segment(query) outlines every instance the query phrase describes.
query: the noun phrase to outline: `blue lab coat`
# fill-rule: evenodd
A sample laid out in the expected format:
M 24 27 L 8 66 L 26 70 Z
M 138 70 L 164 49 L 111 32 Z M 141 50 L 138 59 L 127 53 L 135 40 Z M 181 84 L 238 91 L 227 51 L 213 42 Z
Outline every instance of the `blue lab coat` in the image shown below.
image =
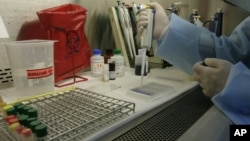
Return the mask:
M 189 74 L 193 74 L 193 66 L 196 62 L 204 60 L 206 58 L 218 58 L 227 60 L 234 64 L 231 69 L 229 77 L 225 87 L 219 94 L 212 98 L 215 105 L 220 109 L 236 124 L 250 124 L 250 54 L 250 17 L 248 17 L 237 26 L 234 30 L 230 36 L 222 36 L 219 38 L 213 33 L 206 29 L 207 28 L 197 26 L 181 18 L 174 14 L 169 15 L 170 20 L 169 27 L 161 40 L 157 41 L 156 55 L 162 58 L 173 65 Z

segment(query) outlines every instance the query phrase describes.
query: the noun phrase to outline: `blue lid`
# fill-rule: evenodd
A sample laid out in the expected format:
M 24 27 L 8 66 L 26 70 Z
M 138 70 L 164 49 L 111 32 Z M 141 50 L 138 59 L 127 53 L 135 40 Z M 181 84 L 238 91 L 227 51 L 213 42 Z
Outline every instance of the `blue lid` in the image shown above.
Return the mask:
M 95 55 L 101 54 L 101 50 L 99 49 L 94 49 L 93 52 L 94 56 Z

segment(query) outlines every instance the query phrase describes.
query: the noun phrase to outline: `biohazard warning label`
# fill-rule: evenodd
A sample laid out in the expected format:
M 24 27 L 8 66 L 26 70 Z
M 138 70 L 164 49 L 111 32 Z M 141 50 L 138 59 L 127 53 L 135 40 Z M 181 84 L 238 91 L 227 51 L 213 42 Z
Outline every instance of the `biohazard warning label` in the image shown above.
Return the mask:
M 53 74 L 53 68 L 51 65 L 51 67 L 40 69 L 30 70 L 26 70 L 27 74 L 27 79 L 35 79 L 40 78 L 47 77 Z

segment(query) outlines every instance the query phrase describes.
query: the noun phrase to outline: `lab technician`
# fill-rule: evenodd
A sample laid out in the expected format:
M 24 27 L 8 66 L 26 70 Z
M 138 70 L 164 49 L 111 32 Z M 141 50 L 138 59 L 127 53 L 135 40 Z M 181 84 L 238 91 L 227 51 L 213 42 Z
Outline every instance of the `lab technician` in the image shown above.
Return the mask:
M 162 58 L 180 69 L 193 76 L 194 80 L 198 81 L 203 90 L 204 94 L 212 98 L 212 100 L 216 106 L 220 109 L 236 124 L 250 124 L 250 44 L 250 16 L 240 23 L 228 37 L 224 36 L 218 37 L 213 33 L 204 27 L 195 25 L 174 14 L 166 15 L 163 7 L 157 3 L 153 2 L 148 4 L 155 9 L 154 31 L 153 35 L 157 42 L 156 55 Z M 146 12 L 142 11 L 137 16 L 138 23 L 137 24 L 139 35 L 143 31 L 145 26 L 147 26 L 148 21 Z M 203 65 L 201 62 L 204 60 Z

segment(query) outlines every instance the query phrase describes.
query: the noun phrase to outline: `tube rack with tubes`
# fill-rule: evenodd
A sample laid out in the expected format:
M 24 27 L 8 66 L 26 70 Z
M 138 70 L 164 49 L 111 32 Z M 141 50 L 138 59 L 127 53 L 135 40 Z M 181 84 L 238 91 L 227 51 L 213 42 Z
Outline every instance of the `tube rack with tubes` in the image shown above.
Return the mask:
M 56 91 L 38 96 L 18 101 L 30 106 L 38 110 L 38 119 L 47 126 L 48 130 L 48 141 L 62 141 L 81 140 L 105 128 L 116 122 L 125 118 L 135 112 L 135 103 L 133 103 L 113 98 L 100 94 L 76 87 L 72 87 L 62 91 Z M 15 140 L 8 131 L 4 119 L 3 115 L 0 115 L 0 135 L 1 141 L 15 141 Z

